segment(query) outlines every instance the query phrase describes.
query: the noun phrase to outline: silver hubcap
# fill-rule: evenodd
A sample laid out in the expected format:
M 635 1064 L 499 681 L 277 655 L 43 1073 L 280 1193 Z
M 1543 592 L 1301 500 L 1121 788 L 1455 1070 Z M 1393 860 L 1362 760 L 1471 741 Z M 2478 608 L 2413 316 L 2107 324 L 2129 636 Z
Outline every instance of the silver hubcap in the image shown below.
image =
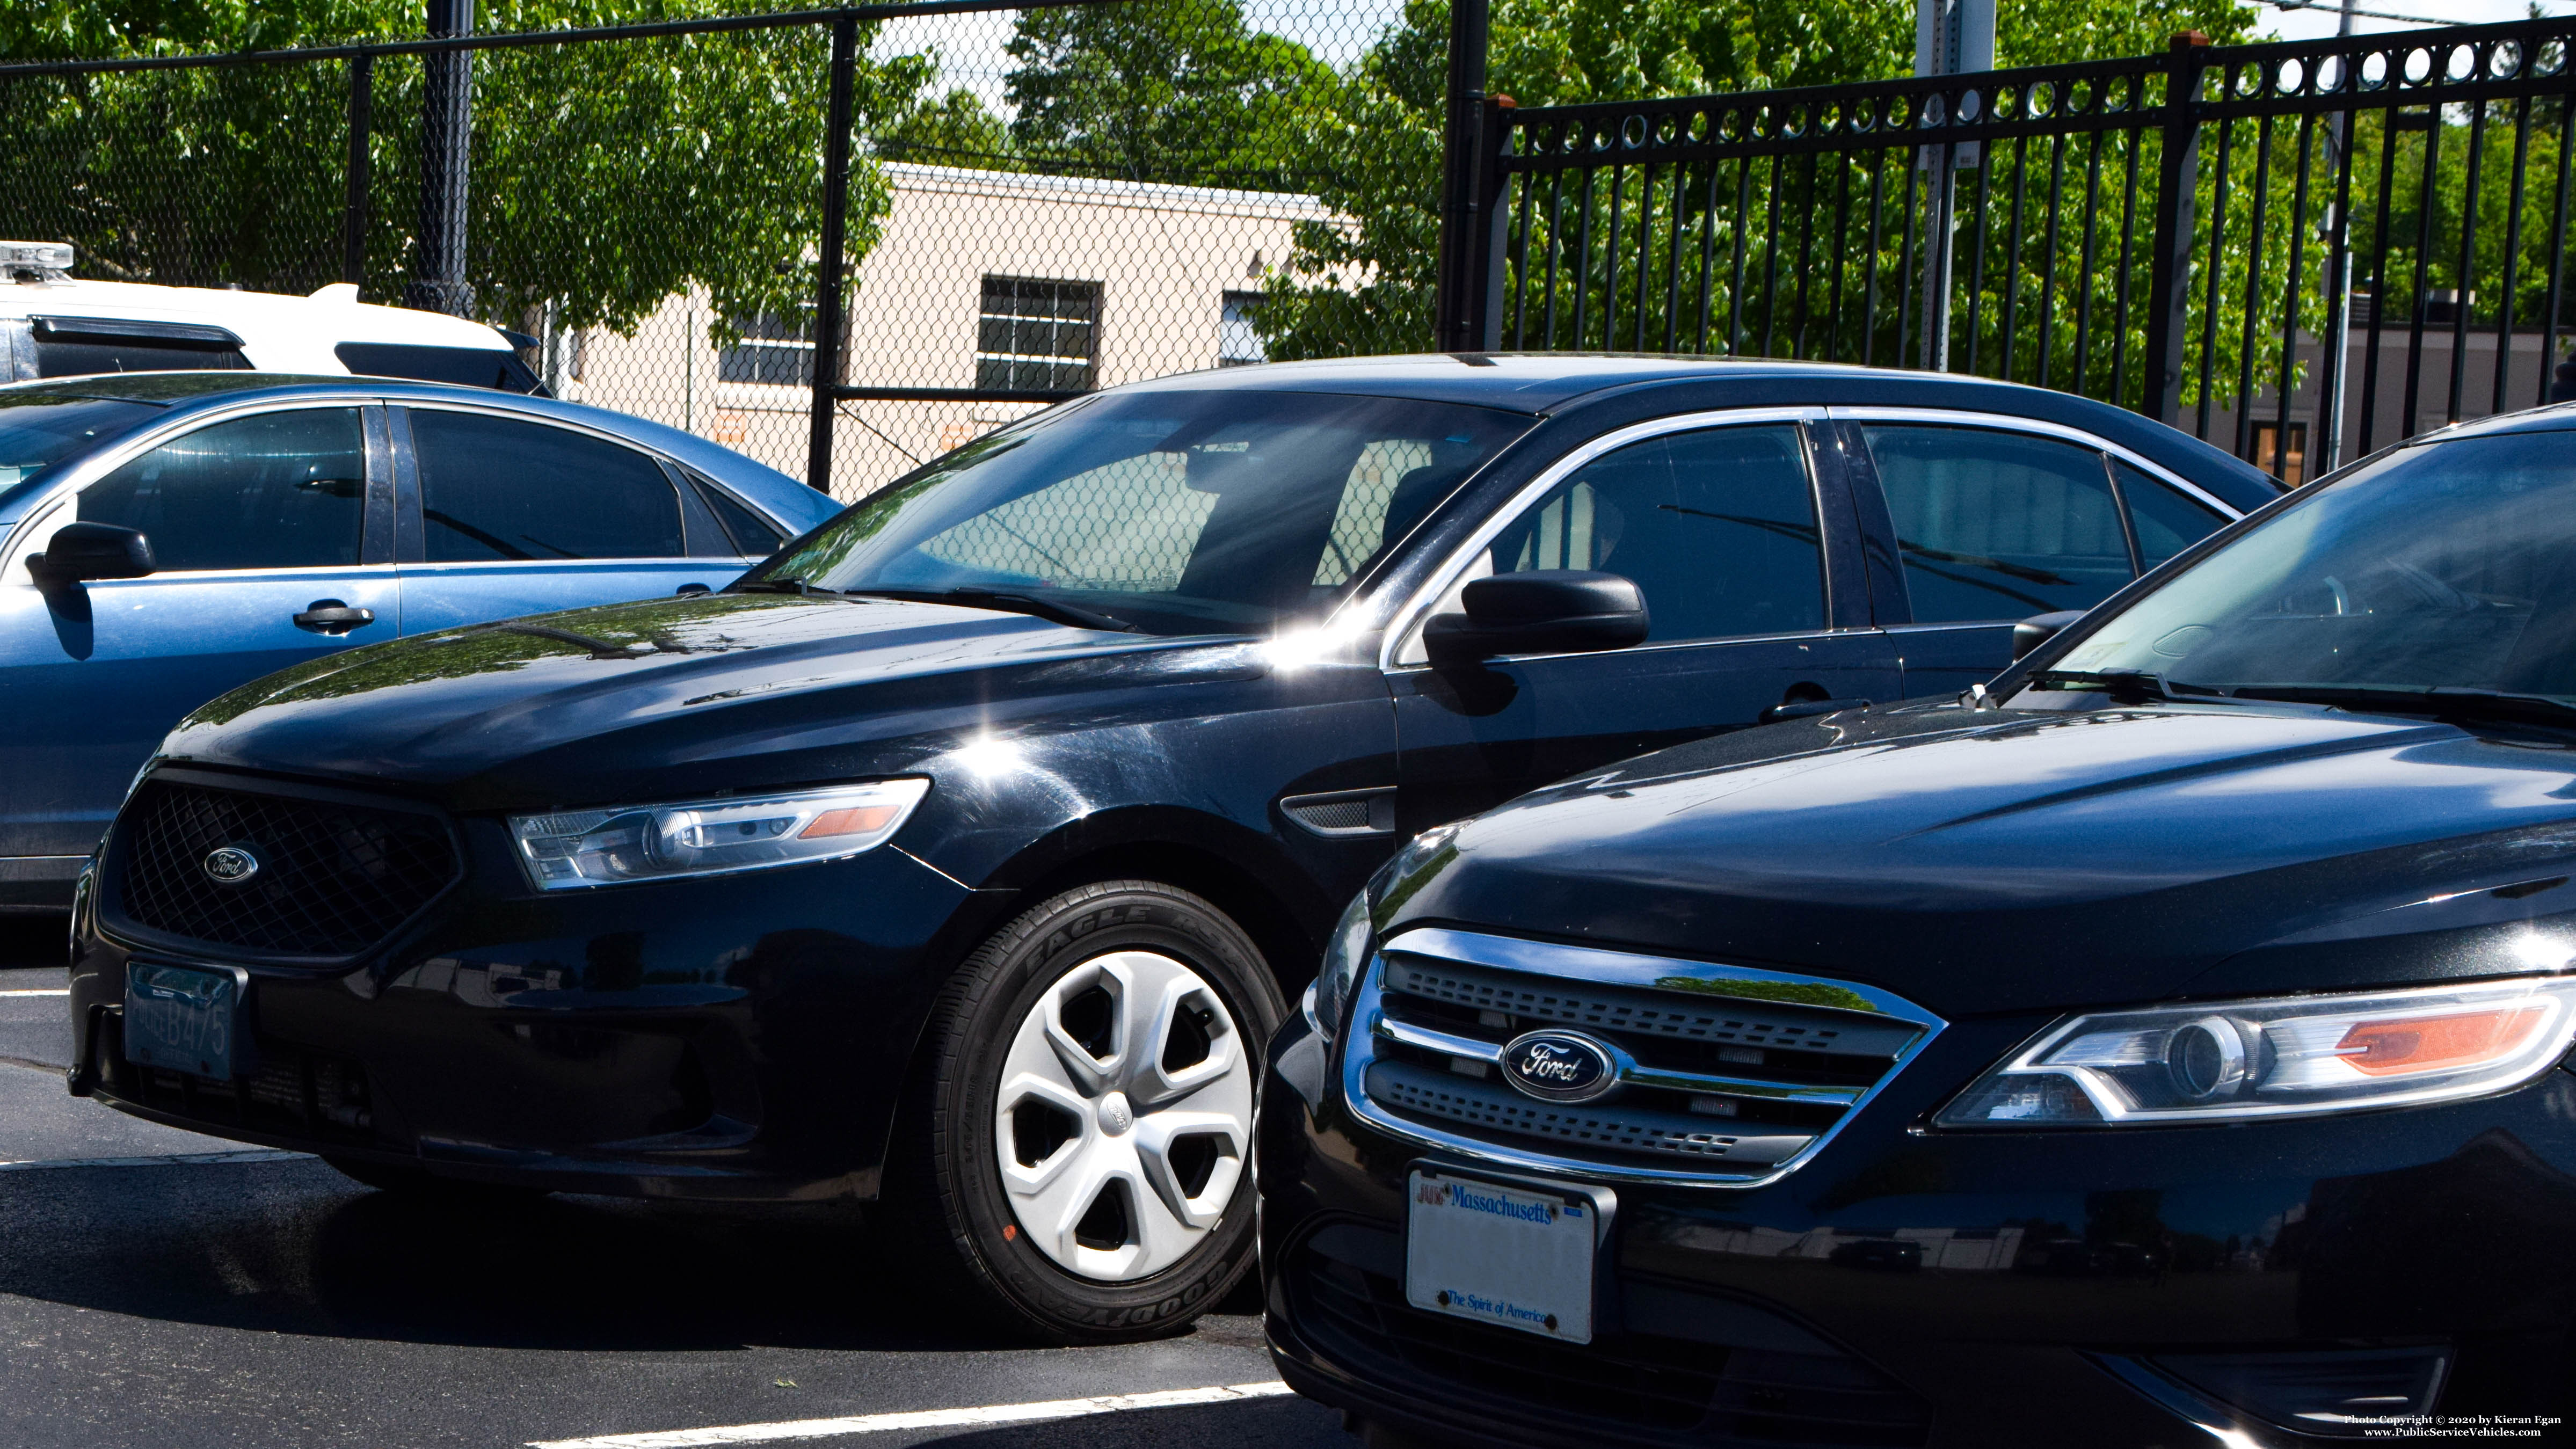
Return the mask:
M 1052 984 L 1020 1022 L 1000 1072 L 996 1128 L 997 1161 L 1019 1226 L 1051 1261 L 1084 1278 L 1117 1283 L 1149 1277 L 1182 1259 L 1219 1224 L 1241 1181 L 1248 1150 L 1254 1089 L 1249 1059 L 1223 1002 L 1200 976 L 1175 959 L 1145 951 L 1120 951 L 1085 961 Z

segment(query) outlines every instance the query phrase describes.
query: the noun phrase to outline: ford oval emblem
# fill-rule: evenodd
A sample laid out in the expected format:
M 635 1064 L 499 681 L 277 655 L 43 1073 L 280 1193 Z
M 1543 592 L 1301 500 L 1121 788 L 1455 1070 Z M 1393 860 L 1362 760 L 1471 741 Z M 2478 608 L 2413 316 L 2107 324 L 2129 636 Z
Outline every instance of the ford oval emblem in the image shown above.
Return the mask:
M 249 881 L 261 871 L 263 863 L 258 854 L 248 845 L 234 844 L 219 847 L 208 853 L 201 863 L 204 873 L 219 884 L 238 885 Z
M 1545 1029 L 1522 1034 L 1503 1047 L 1499 1060 L 1505 1079 L 1516 1089 L 1529 1096 L 1550 1102 L 1573 1103 L 1593 1100 L 1614 1089 L 1618 1080 L 1612 1050 L 1605 1044 L 1580 1033 Z

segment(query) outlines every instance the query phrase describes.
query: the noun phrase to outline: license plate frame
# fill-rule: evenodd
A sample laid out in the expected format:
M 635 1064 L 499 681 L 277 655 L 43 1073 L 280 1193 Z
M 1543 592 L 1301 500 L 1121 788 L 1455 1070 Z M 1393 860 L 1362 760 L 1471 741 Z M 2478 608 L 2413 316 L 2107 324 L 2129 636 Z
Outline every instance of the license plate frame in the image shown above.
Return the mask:
M 246 1074 L 254 1065 L 247 1025 L 250 976 L 246 969 L 133 960 L 127 963 L 122 1030 L 124 1057 L 135 1064 L 217 1081 L 232 1081 Z
M 1617 1206 L 1616 1193 L 1605 1187 L 1457 1168 L 1436 1162 L 1416 1162 L 1408 1168 L 1404 1285 L 1406 1302 L 1418 1309 L 1527 1333 L 1552 1341 L 1588 1345 L 1601 1325 Z M 1540 1208 L 1551 1210 L 1543 1223 L 1533 1215 Z

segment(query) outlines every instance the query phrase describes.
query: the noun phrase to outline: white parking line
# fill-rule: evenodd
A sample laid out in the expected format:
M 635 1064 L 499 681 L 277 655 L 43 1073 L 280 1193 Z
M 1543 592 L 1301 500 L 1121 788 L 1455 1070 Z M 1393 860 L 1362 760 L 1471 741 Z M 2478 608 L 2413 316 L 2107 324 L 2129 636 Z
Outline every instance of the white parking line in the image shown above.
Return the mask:
M 531 1441 L 529 1449 L 680 1449 L 833 1437 L 900 1430 L 982 1426 L 1074 1418 L 1133 1410 L 1174 1407 L 1280 1396 L 1292 1392 L 1283 1382 L 1271 1382 L 973 1408 L 900 1412 L 860 1416 L 612 1435 L 553 1441 Z
M 18 989 L 0 990 L 0 998 L 29 997 L 61 997 L 68 996 L 68 988 L 57 988 L 53 989 Z
M 227 1152 L 130 1157 L 0 1161 L 0 1172 L 67 1168 L 138 1167 L 251 1163 L 303 1159 L 309 1154 L 282 1150 L 247 1149 Z

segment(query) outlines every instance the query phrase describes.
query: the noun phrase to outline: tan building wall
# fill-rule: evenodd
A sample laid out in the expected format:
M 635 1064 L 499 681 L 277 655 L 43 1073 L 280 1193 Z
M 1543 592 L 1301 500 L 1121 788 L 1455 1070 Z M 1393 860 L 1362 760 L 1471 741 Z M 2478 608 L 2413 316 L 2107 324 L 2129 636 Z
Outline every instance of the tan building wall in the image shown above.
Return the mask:
M 888 163 L 893 202 L 880 241 L 855 269 L 847 381 L 856 386 L 975 388 L 986 277 L 1098 284 L 1095 377 L 1101 387 L 1259 357 L 1247 327 L 1226 327 L 1226 293 L 1252 293 L 1292 249 L 1294 224 L 1335 220 L 1314 197 Z M 548 369 L 561 396 L 650 418 L 726 444 L 800 478 L 807 471 L 809 389 L 798 383 L 734 381 L 710 334 L 715 318 L 703 293 L 671 297 L 629 338 L 597 331 L 557 343 Z M 833 493 L 844 500 L 862 497 L 921 462 L 1031 410 L 1027 404 L 858 401 L 844 403 L 834 440 Z M 797 342 L 771 342 L 771 362 L 791 365 Z

